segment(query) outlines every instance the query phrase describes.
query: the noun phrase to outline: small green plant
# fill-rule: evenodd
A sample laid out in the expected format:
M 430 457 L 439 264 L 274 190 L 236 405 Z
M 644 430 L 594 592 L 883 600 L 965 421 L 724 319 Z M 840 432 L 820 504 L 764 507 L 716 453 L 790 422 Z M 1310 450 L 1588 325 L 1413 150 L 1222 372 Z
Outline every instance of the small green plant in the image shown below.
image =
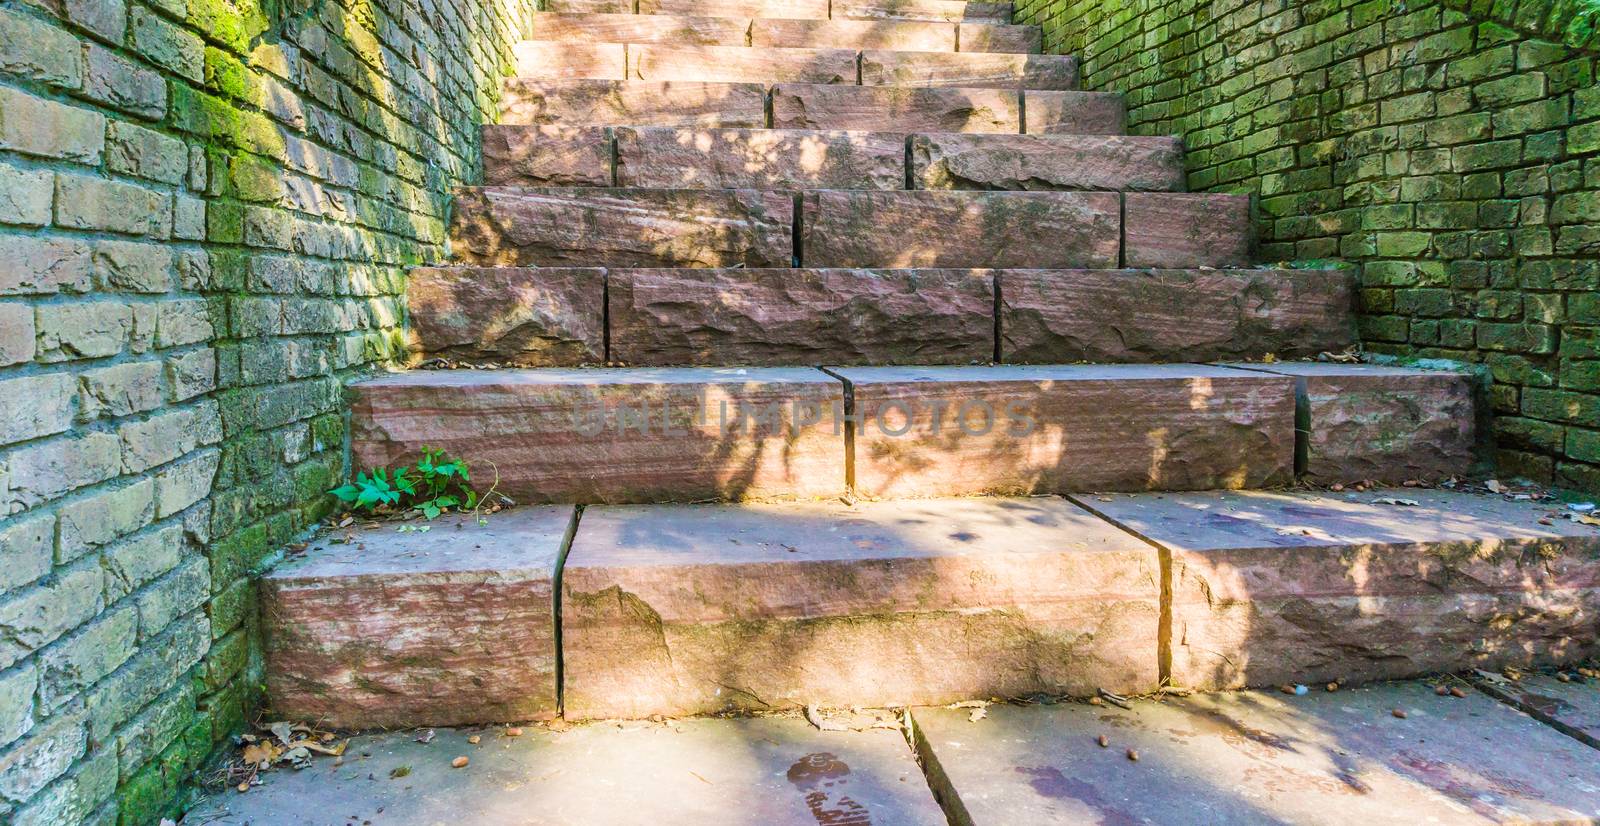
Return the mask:
M 480 496 L 470 487 L 470 472 L 467 464 L 463 459 L 449 457 L 443 450 L 424 447 L 421 459 L 413 466 L 404 466 L 391 471 L 381 468 L 372 469 L 371 473 L 359 472 L 353 482 L 333 489 L 328 492 L 358 510 L 375 511 L 387 508 L 398 510 L 418 509 L 428 520 L 452 509 L 470 511 L 477 508 Z

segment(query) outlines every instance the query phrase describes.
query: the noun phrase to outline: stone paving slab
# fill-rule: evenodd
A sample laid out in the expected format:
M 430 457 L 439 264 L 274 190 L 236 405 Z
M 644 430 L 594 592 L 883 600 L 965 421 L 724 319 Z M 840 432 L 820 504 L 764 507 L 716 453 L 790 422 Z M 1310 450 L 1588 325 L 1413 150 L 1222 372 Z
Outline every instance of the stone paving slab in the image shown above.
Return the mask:
M 277 770 L 250 793 L 217 792 L 189 813 L 186 823 L 210 826 L 339 826 L 368 823 L 378 826 L 697 826 L 708 824 L 767 826 L 937 826 L 946 823 L 899 731 L 819 732 L 799 719 L 679 720 L 665 725 L 588 726 L 557 733 L 535 728 L 516 738 L 505 737 L 502 730 L 438 730 L 431 744 L 415 743 L 415 731 L 357 737 L 351 744 L 343 766 L 321 758 L 305 771 Z M 468 756 L 471 764 L 459 770 L 449 765 L 456 756 Z M 402 778 L 390 777 L 401 766 L 409 770 Z M 465 742 L 474 733 L 482 738 L 477 746 Z
M 1438 697 L 1427 684 L 1408 683 L 1294 697 L 1263 693 L 1209 695 L 1162 703 L 1137 701 L 1130 712 L 1109 706 L 990 707 L 986 718 L 973 724 L 965 710 L 914 710 L 919 745 L 936 790 L 949 789 L 961 803 L 950 822 L 982 826 L 1018 824 L 1376 824 L 1587 823 L 1600 816 L 1600 760 L 1593 750 L 1484 695 L 1470 692 L 1466 698 Z M 1139 753 L 1137 763 L 1125 755 L 1130 747 Z M 1110 740 L 1105 749 L 1095 742 L 1101 734 Z
M 1472 678 L 1477 686 L 1485 692 L 1513 705 L 1554 728 L 1588 745 L 1600 748 L 1600 681 L 1591 678 L 1583 681 L 1563 682 L 1550 675 L 1528 675 L 1517 681 Z
M 1600 600 L 1600 530 L 1563 520 L 1540 524 L 1547 508 L 1487 495 L 1401 488 L 1344 494 L 1252 491 L 1080 496 L 1077 501 L 1171 551 L 1171 677 L 1177 685 L 1205 688 L 1396 678 L 1472 665 L 1482 667 L 1573 660 L 1596 652 Z

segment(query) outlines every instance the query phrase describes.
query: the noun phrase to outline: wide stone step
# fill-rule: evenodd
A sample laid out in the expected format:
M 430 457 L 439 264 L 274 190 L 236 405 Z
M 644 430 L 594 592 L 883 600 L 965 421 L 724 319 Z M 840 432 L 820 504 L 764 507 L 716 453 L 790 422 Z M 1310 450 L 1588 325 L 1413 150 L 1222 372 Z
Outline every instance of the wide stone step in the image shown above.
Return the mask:
M 874 498 L 1112 490 L 1129 491 L 1258 487 L 1289 483 L 1293 478 L 1295 397 L 1292 379 L 1258 372 L 1200 365 L 1055 365 L 971 367 L 841 367 L 832 371 L 848 383 L 852 400 L 852 478 L 856 494 Z
M 821 84 L 780 84 L 770 87 L 761 83 L 663 82 L 513 78 L 505 81 L 501 108 L 504 125 L 694 127 L 814 129 L 905 132 L 1125 134 L 1126 103 L 1120 94 L 1095 92 L 865 86 Z M 766 114 L 770 97 L 771 118 Z
M 616 43 L 697 46 L 734 46 L 800 48 L 890 49 L 917 51 L 1039 53 L 1042 33 L 1038 27 L 989 24 L 898 20 L 830 20 L 683 16 L 648 14 L 535 12 L 530 22 L 528 40 L 580 43 Z
M 589 13 L 535 12 L 531 16 L 528 40 L 579 43 L 609 43 L 750 46 L 751 20 L 747 18 L 616 13 Z
M 831 8 L 833 18 L 881 20 L 905 19 L 959 22 L 984 22 L 1005 24 L 1012 22 L 1012 2 L 972 2 L 968 0 L 833 0 Z
M 860 84 L 869 86 L 962 87 L 1043 90 L 1075 90 L 1078 85 L 1078 65 L 1076 56 L 963 52 L 959 53 L 865 50 L 860 53 Z
M 605 370 L 417 370 L 354 383 L 350 442 L 354 467 L 387 467 L 416 458 L 424 447 L 439 448 L 467 460 L 483 483 L 519 502 L 663 502 L 720 499 L 811 498 L 839 496 L 846 490 L 842 383 L 818 370 L 798 368 L 702 369 Z
M 620 718 L 833 706 L 943 703 L 961 699 L 1150 690 L 1156 686 L 1160 579 L 1156 549 L 1061 499 L 960 499 L 907 503 L 591 507 L 586 510 L 563 569 L 561 607 L 565 715 L 570 718 Z
M 721 46 L 685 46 L 629 45 L 627 52 L 627 78 L 631 80 L 656 81 L 701 81 L 773 83 L 788 82 L 832 84 L 855 84 L 859 83 L 858 52 L 852 49 L 796 48 L 769 48 L 755 49 Z
M 829 130 L 628 127 L 488 126 L 483 127 L 484 181 L 490 186 L 609 186 L 714 189 L 765 188 L 887 190 L 913 189 L 1181 191 L 1185 183 L 1180 140 L 1173 138 L 1064 135 L 922 134 Z
M 832 0 L 735 0 L 544 0 L 542 7 L 547 12 L 574 13 L 635 13 L 646 15 L 696 15 L 745 18 L 810 19 L 916 20 L 946 22 L 1011 23 L 1013 5 L 1008 2 L 970 2 L 966 0 Z
M 609 361 L 638 366 L 717 365 L 887 365 L 964 364 L 994 360 L 999 332 L 999 360 L 1014 363 L 1130 363 L 1308 357 L 1353 345 L 1352 273 L 1344 271 L 1268 270 L 1130 270 L 609 269 L 448 267 L 412 269 L 408 279 L 412 348 L 417 357 L 531 367 L 592 365 Z M 1326 478 L 1329 447 L 1317 449 L 1313 476 Z M 1360 473 L 1332 474 L 1339 479 L 1375 478 L 1370 467 Z M 1422 475 L 1406 470 L 1402 481 Z

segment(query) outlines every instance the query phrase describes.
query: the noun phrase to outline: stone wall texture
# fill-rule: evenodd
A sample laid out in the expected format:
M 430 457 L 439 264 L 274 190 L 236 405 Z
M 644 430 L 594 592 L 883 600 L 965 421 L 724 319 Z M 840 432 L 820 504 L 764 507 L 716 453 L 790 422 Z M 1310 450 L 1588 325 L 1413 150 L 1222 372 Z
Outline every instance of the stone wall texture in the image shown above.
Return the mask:
M 1017 21 L 1043 25 L 1047 51 L 1080 54 L 1084 89 L 1126 92 L 1132 132 L 1147 135 L 1179 134 L 1186 140 L 1189 185 L 1195 191 L 1248 192 L 1256 196 L 1262 261 L 1341 258 L 1359 266 L 1362 339 L 1371 353 L 1480 362 L 1491 372 L 1499 472 L 1600 491 L 1600 86 L 1595 82 L 1600 45 L 1600 5 L 1590 0 L 1457 0 L 1399 4 L 1385 0 L 1018 0 Z
M 150 823 L 179 809 L 193 774 L 220 739 L 246 726 L 261 682 L 253 575 L 331 505 L 323 492 L 345 474 L 342 380 L 398 352 L 405 266 L 442 259 L 449 190 L 479 174 L 477 127 L 495 112 L 498 85 L 533 0 L 0 0 L 0 822 L 17 824 Z

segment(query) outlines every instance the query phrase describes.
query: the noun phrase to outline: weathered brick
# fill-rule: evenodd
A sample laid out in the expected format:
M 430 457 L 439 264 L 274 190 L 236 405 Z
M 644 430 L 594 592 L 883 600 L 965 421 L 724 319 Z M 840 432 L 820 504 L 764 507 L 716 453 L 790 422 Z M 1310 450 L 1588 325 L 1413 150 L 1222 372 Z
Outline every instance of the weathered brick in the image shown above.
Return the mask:
M 53 176 L 48 170 L 24 169 L 8 164 L 0 164 L 0 222 L 28 226 L 42 226 L 50 222 L 53 192 Z
M 156 64 L 164 67 L 195 83 L 204 81 L 204 43 L 199 36 L 164 20 L 158 15 L 140 7 L 135 7 L 130 16 L 130 41 L 135 50 Z
M 67 89 L 81 88 L 83 77 L 82 50 L 77 40 L 71 34 L 38 18 L 7 9 L 0 9 L 0 71 Z
M 111 300 L 65 304 L 42 305 L 37 308 L 36 323 L 39 330 L 38 356 L 42 361 L 53 362 L 117 355 L 127 347 L 134 333 L 134 312 L 129 305 Z
M 58 174 L 55 199 L 56 224 L 77 229 L 109 231 L 165 239 L 171 235 L 172 210 L 170 194 L 123 182 L 79 175 Z
M 117 750 L 124 781 L 154 758 L 176 739 L 192 718 L 195 710 L 195 698 L 189 684 L 181 684 L 157 699 L 119 730 L 117 738 Z
M 0 529 L 0 595 L 36 581 L 51 571 L 54 554 L 56 519 L 52 514 L 32 514 L 8 519 Z
M 95 164 L 101 161 L 105 143 L 105 117 L 99 113 L 31 95 L 13 87 L 0 87 L 0 149 L 10 149 L 28 155 L 79 161 Z
M 140 293 L 163 293 L 171 290 L 174 280 L 174 258 L 172 249 L 161 244 L 120 241 L 101 241 L 96 244 L 93 251 L 93 262 L 100 286 L 107 290 Z
M 7 253 L 0 257 L 0 295 L 34 294 L 45 295 L 61 292 L 87 292 L 93 284 L 89 245 L 73 239 L 26 236 L 0 236 L 0 242 L 6 246 Z
M 159 634 L 174 620 L 201 607 L 209 596 L 210 584 L 209 563 L 203 556 L 194 555 L 180 563 L 178 567 L 144 589 L 135 597 L 139 618 L 139 639 L 147 640 Z
M 109 742 L 118 726 L 174 685 L 179 675 L 200 661 L 210 644 L 210 624 L 204 616 L 194 616 L 175 623 L 161 638 L 141 647 L 135 656 L 91 690 L 86 700 L 91 735 L 97 742 Z
M 29 661 L 7 671 L 0 671 L 0 750 L 32 730 L 34 723 L 33 717 L 38 680 L 38 669 L 34 662 Z
M 207 348 L 177 355 L 168 359 L 166 363 L 168 389 L 168 401 L 179 402 L 216 390 L 216 350 Z
M 170 184 L 182 183 L 188 172 L 188 149 L 182 140 L 126 121 L 114 120 L 110 124 L 107 136 L 106 163 L 108 169 L 133 176 Z
M 101 606 L 102 580 L 98 568 L 90 564 L 59 573 L 43 585 L 0 597 L 0 670 L 8 667 L 91 618 Z
M 112 478 L 120 473 L 121 463 L 120 442 L 114 434 L 94 432 L 73 436 L 66 436 L 15 449 L 0 456 L 0 511 L 31 507 L 74 489 Z
M 82 823 L 86 826 L 110 826 L 115 822 L 116 810 L 108 802 L 117 788 L 117 755 L 111 748 L 93 751 L 67 774 L 36 795 L 30 802 L 15 813 L 14 826 L 53 826 Z
M 63 432 L 72 426 L 75 381 L 68 372 L 0 379 L 0 446 Z
M 59 717 L 36 729 L 5 752 L 0 754 L 0 799 L 23 803 L 46 787 L 49 783 L 66 772 L 77 758 L 84 754 L 88 742 L 86 728 L 82 719 L 74 715 Z
M 73 560 L 98 547 L 106 545 L 147 525 L 152 521 L 155 482 L 148 478 L 118 488 L 99 491 L 67 502 L 60 507 L 57 561 L 62 564 Z
M 161 349 L 209 341 L 214 334 L 209 305 L 204 299 L 181 299 L 161 303 L 157 310 L 156 346 Z
M 46 712 L 54 712 L 122 664 L 133 653 L 137 639 L 138 613 L 132 605 L 123 605 L 107 612 L 49 647 L 39 659 L 41 669 L 40 694 L 42 706 Z
M 185 545 L 181 525 L 168 525 L 131 537 L 108 546 L 102 551 L 101 564 L 104 570 L 104 586 L 108 601 L 120 599 L 177 566 L 182 556 Z
M 160 74 L 96 44 L 90 44 L 86 51 L 87 55 L 85 94 L 91 99 L 111 107 L 150 119 L 160 119 L 167 111 L 168 95 L 166 82 Z
M 31 306 L 18 302 L 0 302 L 0 367 L 8 366 L 31 361 L 35 353 L 36 333 L 34 323 L 34 311 Z
M 207 450 L 164 468 L 155 476 L 156 490 L 156 510 L 158 518 L 164 518 L 185 509 L 209 495 L 220 461 L 220 451 Z
M 202 199 L 180 193 L 175 196 L 173 215 L 173 237 L 180 240 L 205 240 L 205 226 L 206 204 Z
M 144 421 L 127 423 L 117 430 L 123 445 L 123 467 L 126 472 L 137 473 L 179 458 L 199 447 L 216 443 L 222 436 L 221 422 L 215 402 L 205 401 L 195 406 L 165 411 Z

